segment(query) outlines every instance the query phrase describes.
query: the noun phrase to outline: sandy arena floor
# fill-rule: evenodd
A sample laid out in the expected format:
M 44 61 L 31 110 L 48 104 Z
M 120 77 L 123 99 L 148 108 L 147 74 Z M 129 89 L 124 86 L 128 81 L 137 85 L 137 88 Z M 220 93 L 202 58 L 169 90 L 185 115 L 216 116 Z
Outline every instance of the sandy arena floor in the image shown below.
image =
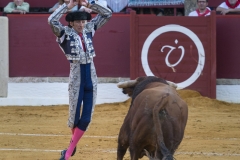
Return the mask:
M 60 158 L 60 151 L 68 146 L 70 138 L 70 129 L 68 129 L 66 124 L 68 113 L 68 106 L 50 106 L 46 107 L 0 107 L 0 160 L 54 160 Z M 240 160 L 240 104 L 232 104 L 219 101 L 200 96 L 196 91 L 185 91 L 179 91 L 180 96 L 186 101 L 189 107 L 189 116 L 184 138 L 175 155 L 176 160 L 201 160 L 205 159 L 214 160 Z M 112 160 L 116 159 L 117 136 L 130 104 L 130 100 L 123 103 L 105 104 L 96 106 L 92 122 L 89 129 L 79 143 L 76 154 L 71 160 Z M 130 160 L 129 154 L 126 154 L 124 160 Z M 147 160 L 146 157 L 141 160 Z

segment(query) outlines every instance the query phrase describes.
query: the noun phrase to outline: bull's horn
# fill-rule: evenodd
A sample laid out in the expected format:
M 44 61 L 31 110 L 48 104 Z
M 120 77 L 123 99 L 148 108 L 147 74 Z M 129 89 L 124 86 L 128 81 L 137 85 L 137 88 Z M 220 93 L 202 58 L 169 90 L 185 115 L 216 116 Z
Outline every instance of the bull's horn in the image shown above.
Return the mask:
M 176 88 L 177 88 L 177 84 L 173 82 L 169 81 L 166 81 L 171 87 Z
M 118 88 L 125 88 L 134 86 L 137 82 L 136 80 L 128 80 L 130 81 L 120 82 L 117 84 Z

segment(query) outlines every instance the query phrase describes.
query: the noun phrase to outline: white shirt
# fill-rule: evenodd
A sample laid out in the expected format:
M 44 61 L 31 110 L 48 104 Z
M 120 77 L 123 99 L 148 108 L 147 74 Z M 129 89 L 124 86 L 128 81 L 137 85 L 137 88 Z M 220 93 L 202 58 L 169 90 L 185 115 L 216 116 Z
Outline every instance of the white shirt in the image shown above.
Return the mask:
M 220 7 L 226 9 L 231 9 L 227 6 L 226 2 L 221 3 L 218 7 Z M 240 5 L 239 5 L 235 8 L 240 8 Z
M 198 14 L 196 10 L 191 12 L 190 12 L 188 16 L 196 16 L 194 17 L 198 16 Z M 204 16 L 209 16 L 211 13 L 211 9 L 208 7 L 206 7 L 210 12 Z M 202 14 L 204 14 L 203 12 Z M 201 13 L 200 12 L 200 14 L 201 14 Z

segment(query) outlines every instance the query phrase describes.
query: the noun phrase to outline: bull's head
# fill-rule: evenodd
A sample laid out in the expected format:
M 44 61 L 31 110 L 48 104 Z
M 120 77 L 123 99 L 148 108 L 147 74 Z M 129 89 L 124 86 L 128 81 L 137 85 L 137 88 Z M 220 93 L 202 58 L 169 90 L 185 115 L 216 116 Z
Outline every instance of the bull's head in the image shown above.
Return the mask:
M 128 96 L 132 97 L 133 91 L 135 87 L 138 82 L 137 80 L 129 80 L 131 81 L 120 82 L 117 84 L 118 88 L 122 88 L 122 92 L 125 94 L 128 94 Z
M 177 88 L 177 86 L 174 82 L 168 81 L 166 81 L 157 77 L 150 76 L 148 77 L 139 77 L 134 80 L 124 81 L 126 82 L 120 82 L 117 84 L 118 88 L 122 88 L 123 89 L 123 93 L 126 94 L 128 94 L 128 96 L 132 97 L 134 89 L 135 89 L 135 85 L 136 86 L 141 82 L 145 80 L 154 79 L 160 79 L 161 82 L 169 85 L 175 88 Z

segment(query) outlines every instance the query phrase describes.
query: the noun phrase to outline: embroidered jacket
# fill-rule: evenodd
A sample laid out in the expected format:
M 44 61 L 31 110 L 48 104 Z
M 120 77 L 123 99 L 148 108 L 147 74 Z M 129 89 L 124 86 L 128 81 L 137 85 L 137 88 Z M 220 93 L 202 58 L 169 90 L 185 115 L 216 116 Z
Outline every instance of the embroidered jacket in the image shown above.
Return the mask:
M 76 31 L 74 29 L 67 26 L 63 26 L 59 21 L 63 14 L 67 12 L 68 10 L 67 6 L 65 3 L 60 7 L 53 12 L 48 19 L 48 23 L 50 24 L 54 34 L 57 36 L 57 40 L 56 40 L 59 44 L 60 47 L 63 51 L 65 55 L 68 60 L 79 60 L 81 64 L 91 63 L 93 59 L 94 56 L 95 58 L 95 51 L 93 45 L 92 39 L 96 30 L 103 26 L 110 18 L 112 14 L 111 10 L 106 7 L 102 6 L 101 3 L 92 0 L 90 9 L 94 10 L 93 11 L 98 13 L 98 15 L 86 24 L 83 30 L 83 34 L 84 44 L 86 49 L 86 53 L 84 51 L 80 37 Z

